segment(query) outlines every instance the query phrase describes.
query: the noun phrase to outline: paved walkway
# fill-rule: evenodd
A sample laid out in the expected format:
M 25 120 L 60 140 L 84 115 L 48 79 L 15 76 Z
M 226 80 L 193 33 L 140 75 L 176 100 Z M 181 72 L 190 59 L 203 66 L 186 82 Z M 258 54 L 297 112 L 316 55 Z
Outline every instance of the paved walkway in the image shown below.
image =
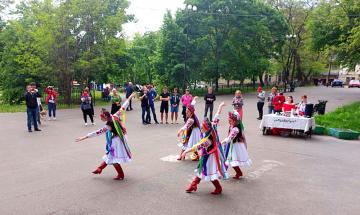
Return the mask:
M 111 179 L 115 174 L 113 167 L 107 167 L 101 175 L 92 175 L 91 171 L 100 163 L 105 148 L 104 137 L 98 137 L 79 143 L 74 142 L 75 138 L 101 126 L 98 117 L 95 126 L 84 127 L 80 110 L 58 110 L 58 120 L 47 122 L 42 126 L 43 132 L 27 133 L 24 113 L 0 114 L 0 193 L 0 214 L 160 214 L 318 214 L 360 214 L 360 141 L 344 141 L 329 137 L 315 136 L 310 140 L 268 136 L 263 136 L 258 126 L 255 94 L 247 94 L 245 98 L 244 122 L 249 146 L 249 152 L 254 164 L 251 168 L 244 170 L 246 177 L 240 181 L 230 180 L 223 182 L 223 195 L 214 197 L 208 193 L 213 189 L 211 183 L 201 182 L 197 193 L 187 194 L 183 191 L 193 177 L 197 163 L 191 161 L 177 162 L 173 160 L 180 150 L 176 145 L 176 133 L 180 125 L 156 125 L 144 126 L 140 123 L 139 102 L 135 102 L 135 111 L 127 113 L 127 127 L 129 134 L 130 145 L 134 158 L 133 162 L 123 167 L 127 178 L 123 181 L 115 181 Z M 296 101 L 303 94 L 307 94 L 311 102 L 321 98 L 329 100 L 326 110 L 333 110 L 338 106 L 360 99 L 360 89 L 347 89 L 319 87 L 299 88 L 293 94 Z M 221 119 L 220 132 L 221 138 L 225 137 L 227 130 L 226 112 Z M 218 101 L 231 102 L 231 96 L 219 96 Z M 203 112 L 203 100 L 197 106 L 197 112 L 200 117 Z M 232 169 L 229 174 L 234 174 Z

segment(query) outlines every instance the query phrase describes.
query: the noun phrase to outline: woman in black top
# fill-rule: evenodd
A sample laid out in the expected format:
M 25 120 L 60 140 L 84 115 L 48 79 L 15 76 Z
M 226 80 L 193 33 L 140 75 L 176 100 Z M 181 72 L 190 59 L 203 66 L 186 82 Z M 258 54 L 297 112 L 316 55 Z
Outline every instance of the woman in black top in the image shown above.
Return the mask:
M 163 117 L 165 111 L 165 120 L 167 125 L 168 123 L 168 115 L 169 107 L 170 93 L 169 95 L 167 87 L 164 87 L 163 92 L 160 96 L 161 106 L 160 105 L 161 120 L 161 124 L 163 124 Z

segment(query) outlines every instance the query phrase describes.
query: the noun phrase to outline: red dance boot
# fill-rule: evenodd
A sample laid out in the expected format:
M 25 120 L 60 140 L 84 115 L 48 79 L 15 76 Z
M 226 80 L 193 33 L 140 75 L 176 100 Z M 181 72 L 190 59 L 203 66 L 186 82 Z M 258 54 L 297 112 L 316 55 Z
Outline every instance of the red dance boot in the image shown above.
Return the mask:
M 98 168 L 91 173 L 96 174 L 101 174 L 102 170 L 108 165 L 104 162 L 102 162 Z
M 233 178 L 236 179 L 241 179 L 239 178 L 243 176 L 243 174 L 241 170 L 238 166 L 232 168 L 235 170 L 236 174 Z
M 115 180 L 123 180 L 124 178 L 124 173 L 122 169 L 120 164 L 113 164 L 114 167 L 118 174 L 114 179 Z
M 190 193 L 197 190 L 197 186 L 200 182 L 202 180 L 198 177 L 195 177 L 194 179 L 186 191 L 188 193 Z
M 218 180 L 213 180 L 215 181 L 211 181 L 215 187 L 215 189 L 212 193 L 211 191 L 211 194 L 216 195 L 221 194 L 222 190 L 222 188 Z

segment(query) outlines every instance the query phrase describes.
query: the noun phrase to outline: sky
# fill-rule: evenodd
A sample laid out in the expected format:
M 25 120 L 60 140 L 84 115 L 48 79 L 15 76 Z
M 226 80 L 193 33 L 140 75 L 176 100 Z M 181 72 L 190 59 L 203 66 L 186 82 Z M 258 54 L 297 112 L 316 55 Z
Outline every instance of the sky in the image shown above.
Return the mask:
M 137 21 L 136 23 L 128 23 L 123 25 L 125 34 L 129 37 L 133 37 L 135 33 L 139 32 L 142 34 L 147 31 L 154 31 L 159 30 L 162 24 L 163 17 L 168 8 L 174 14 L 177 9 L 183 7 L 183 0 L 130 0 L 130 6 L 127 11 L 130 14 L 134 14 Z
M 128 23 L 123 25 L 124 29 L 125 35 L 132 38 L 136 32 L 143 34 L 147 31 L 154 31 L 159 30 L 162 24 L 163 17 L 168 8 L 174 15 L 178 8 L 183 7 L 184 0 L 129 0 L 131 6 L 127 10 L 128 14 L 134 14 L 137 22 Z M 15 0 L 16 5 L 22 0 Z

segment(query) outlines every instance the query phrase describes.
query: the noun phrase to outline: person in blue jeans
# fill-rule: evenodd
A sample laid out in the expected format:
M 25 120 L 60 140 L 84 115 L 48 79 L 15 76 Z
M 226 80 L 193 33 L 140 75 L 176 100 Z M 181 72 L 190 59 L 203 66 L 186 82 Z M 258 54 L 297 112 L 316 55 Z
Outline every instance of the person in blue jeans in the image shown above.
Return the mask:
M 148 92 L 149 104 L 150 108 L 153 114 L 153 117 L 156 124 L 160 124 L 159 123 L 157 120 L 155 109 L 155 107 L 154 102 L 157 96 L 157 94 L 154 87 L 150 83 L 149 88 L 149 94 Z
M 54 88 L 53 86 L 48 86 L 45 90 L 45 92 L 47 93 L 46 102 L 47 106 L 48 104 L 48 115 L 50 121 L 52 116 L 53 116 L 53 120 L 56 120 L 56 103 L 57 93 Z
M 170 108 L 171 116 L 171 124 L 173 124 L 174 122 L 174 116 L 175 118 L 175 123 L 177 124 L 178 124 L 177 119 L 178 119 L 178 115 L 180 100 L 180 95 L 178 93 L 178 88 L 174 88 L 174 89 L 173 93 L 170 98 L 170 102 L 171 110 Z
M 25 99 L 27 108 L 27 121 L 28 131 L 31 132 L 32 132 L 32 125 L 34 125 L 34 130 L 37 131 L 41 131 L 38 127 L 37 119 L 38 105 L 37 98 L 42 96 L 34 89 L 36 89 L 36 85 L 37 84 L 33 83 L 31 85 L 27 87 L 27 91 L 25 95 Z

